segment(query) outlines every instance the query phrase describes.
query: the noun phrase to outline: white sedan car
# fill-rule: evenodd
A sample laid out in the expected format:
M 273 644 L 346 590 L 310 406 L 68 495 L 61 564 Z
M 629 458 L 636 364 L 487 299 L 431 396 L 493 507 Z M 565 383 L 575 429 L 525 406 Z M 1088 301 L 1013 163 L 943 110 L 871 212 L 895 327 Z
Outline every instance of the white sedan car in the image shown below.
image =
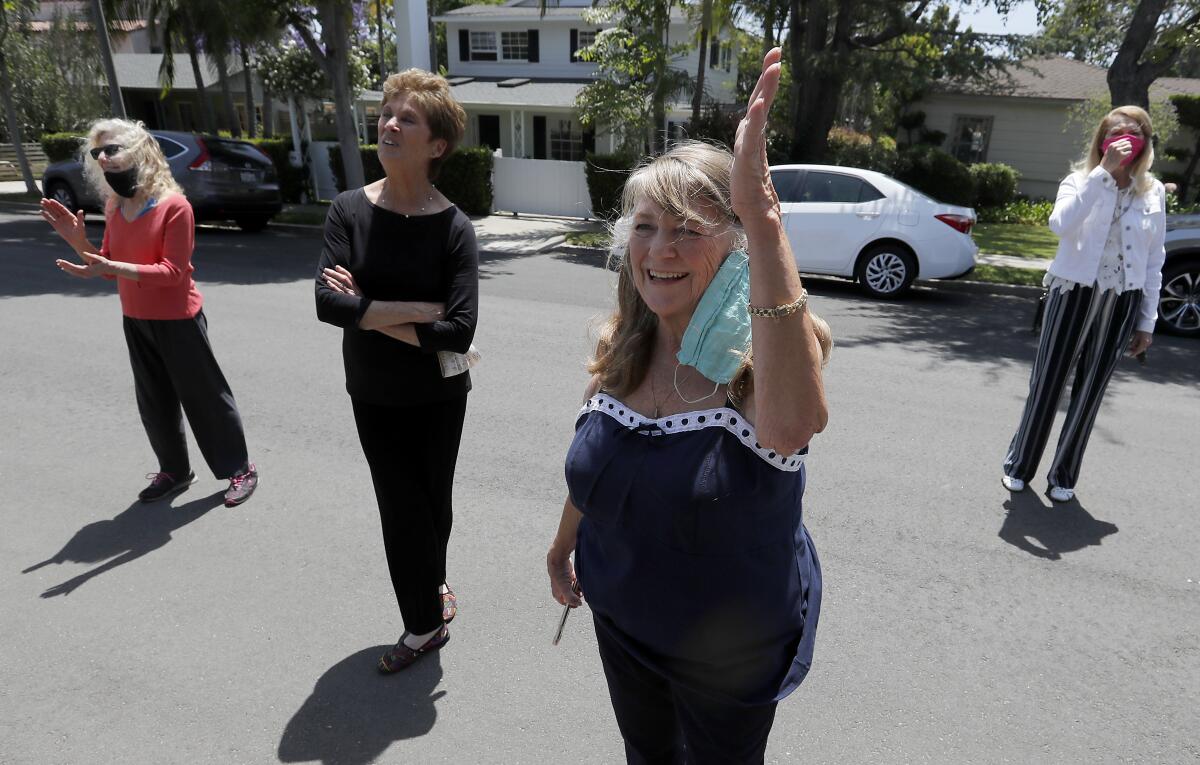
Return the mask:
M 780 199 L 787 235 L 800 271 L 856 278 L 863 290 L 874 297 L 895 297 L 906 291 L 915 279 L 959 278 L 973 270 L 978 249 L 969 232 L 977 220 L 972 208 L 943 204 L 882 173 L 838 166 L 806 165 L 781 165 L 770 168 L 772 180 Z

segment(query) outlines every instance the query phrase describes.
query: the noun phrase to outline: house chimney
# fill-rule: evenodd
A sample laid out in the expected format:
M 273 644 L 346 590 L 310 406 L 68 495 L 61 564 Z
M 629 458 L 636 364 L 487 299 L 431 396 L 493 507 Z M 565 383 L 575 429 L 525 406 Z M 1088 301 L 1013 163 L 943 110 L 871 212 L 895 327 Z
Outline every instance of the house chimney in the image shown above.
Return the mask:
M 430 38 L 427 0 L 394 0 L 394 9 L 398 72 L 413 67 L 430 70 Z

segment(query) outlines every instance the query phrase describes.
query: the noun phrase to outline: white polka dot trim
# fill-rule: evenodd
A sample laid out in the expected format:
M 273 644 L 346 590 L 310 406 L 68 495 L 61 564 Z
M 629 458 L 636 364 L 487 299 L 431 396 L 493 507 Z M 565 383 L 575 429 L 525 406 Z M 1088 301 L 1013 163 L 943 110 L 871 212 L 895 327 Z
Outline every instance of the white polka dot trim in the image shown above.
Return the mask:
M 654 419 L 645 416 L 631 409 L 618 399 L 605 394 L 598 394 L 586 401 L 579 413 L 580 417 L 594 411 L 605 414 L 631 430 L 647 430 L 649 436 L 693 431 L 716 427 L 723 428 L 770 465 L 785 472 L 796 472 L 803 465 L 807 451 L 807 447 L 789 455 L 781 455 L 766 447 L 761 446 L 757 440 L 754 426 L 745 420 L 741 414 L 732 408 L 724 407 L 680 413 Z

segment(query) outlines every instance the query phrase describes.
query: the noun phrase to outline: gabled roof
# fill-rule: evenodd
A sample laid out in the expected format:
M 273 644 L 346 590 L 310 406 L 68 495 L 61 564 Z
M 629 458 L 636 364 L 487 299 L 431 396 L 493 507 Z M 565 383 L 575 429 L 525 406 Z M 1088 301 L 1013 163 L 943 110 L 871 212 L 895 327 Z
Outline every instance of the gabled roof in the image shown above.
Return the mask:
M 1024 61 L 1020 67 L 1009 67 L 1007 74 L 987 83 L 946 83 L 937 88 L 939 92 L 975 95 L 1080 101 L 1109 93 L 1106 68 L 1063 57 L 1044 57 Z M 1158 100 L 1177 94 L 1200 95 L 1200 79 L 1188 78 L 1158 78 L 1151 87 L 1151 99 Z
M 135 53 L 113 54 L 114 64 L 121 89 L 160 89 L 159 71 L 163 58 L 163 54 Z M 185 54 L 174 54 L 174 90 L 196 90 L 196 85 L 189 57 Z M 215 68 L 206 54 L 198 54 L 199 65 L 205 86 L 216 85 L 218 79 Z M 229 60 L 228 72 L 232 84 L 240 84 L 240 80 L 235 80 L 234 75 L 241 72 L 241 61 L 236 59 Z

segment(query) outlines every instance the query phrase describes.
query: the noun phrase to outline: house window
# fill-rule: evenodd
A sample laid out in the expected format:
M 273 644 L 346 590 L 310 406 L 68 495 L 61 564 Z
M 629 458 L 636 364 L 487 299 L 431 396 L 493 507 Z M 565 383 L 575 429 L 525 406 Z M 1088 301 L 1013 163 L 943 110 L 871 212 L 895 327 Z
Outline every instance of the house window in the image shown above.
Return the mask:
M 595 42 L 597 32 L 593 30 L 581 30 L 578 34 L 578 48 L 584 48 L 593 45 Z
M 470 60 L 480 60 L 493 61 L 497 60 L 497 50 L 495 32 L 478 32 L 472 31 L 470 34 Z
M 580 161 L 584 159 L 583 137 L 581 133 L 571 120 L 560 120 L 555 121 L 555 126 L 550 133 L 550 148 L 551 160 Z
M 993 117 L 971 116 L 956 116 L 954 131 L 952 135 L 951 152 L 956 158 L 965 163 L 981 163 L 987 161 L 987 153 L 993 121 Z
M 529 48 L 528 32 L 524 31 L 516 32 L 501 32 L 501 56 L 503 60 L 514 60 L 527 61 Z
M 725 72 L 731 72 L 732 47 L 732 43 L 727 42 L 722 44 L 721 49 L 721 66 Z

